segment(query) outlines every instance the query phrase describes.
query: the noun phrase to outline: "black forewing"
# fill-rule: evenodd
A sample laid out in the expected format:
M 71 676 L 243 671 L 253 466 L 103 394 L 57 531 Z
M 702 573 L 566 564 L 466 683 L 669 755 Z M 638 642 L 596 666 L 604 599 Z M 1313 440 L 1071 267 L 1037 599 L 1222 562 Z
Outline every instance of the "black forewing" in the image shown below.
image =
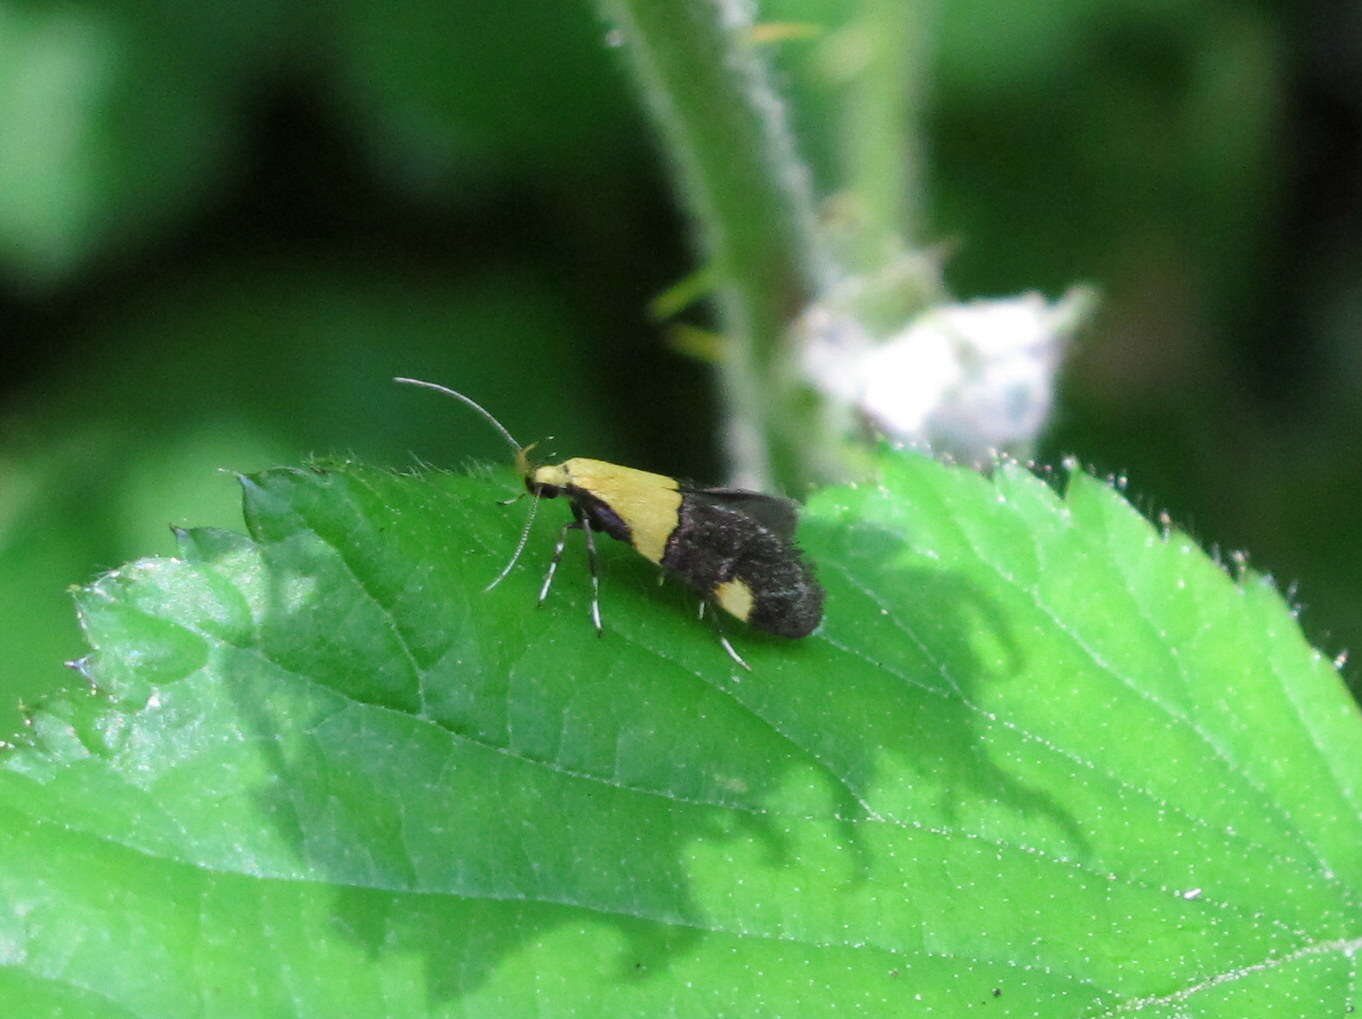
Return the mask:
M 799 504 L 789 499 L 748 490 L 729 488 L 706 488 L 702 489 L 684 488 L 682 493 L 699 501 L 741 513 L 751 518 L 786 541 L 793 542 L 797 525 Z
M 822 619 L 824 592 L 793 541 L 798 506 L 792 501 L 745 490 L 725 489 L 684 489 L 677 526 L 669 538 L 661 564 L 706 598 L 715 598 L 721 585 L 736 579 L 746 585 L 755 600 L 743 618 L 754 628 L 792 639 L 809 635 Z

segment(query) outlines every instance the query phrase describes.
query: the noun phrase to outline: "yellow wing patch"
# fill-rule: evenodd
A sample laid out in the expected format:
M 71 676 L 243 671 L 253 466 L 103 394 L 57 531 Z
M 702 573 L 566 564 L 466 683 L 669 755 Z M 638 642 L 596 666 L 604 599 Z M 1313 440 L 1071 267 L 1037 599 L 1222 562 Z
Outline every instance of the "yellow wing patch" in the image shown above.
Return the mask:
M 665 552 L 668 538 L 678 525 L 682 496 L 674 478 L 591 459 L 573 458 L 558 465 L 570 483 L 596 496 L 630 527 L 633 548 L 646 559 L 659 564 Z
M 742 580 L 734 579 L 718 584 L 713 595 L 720 606 L 734 616 L 744 621 L 748 621 L 754 602 L 753 591 Z

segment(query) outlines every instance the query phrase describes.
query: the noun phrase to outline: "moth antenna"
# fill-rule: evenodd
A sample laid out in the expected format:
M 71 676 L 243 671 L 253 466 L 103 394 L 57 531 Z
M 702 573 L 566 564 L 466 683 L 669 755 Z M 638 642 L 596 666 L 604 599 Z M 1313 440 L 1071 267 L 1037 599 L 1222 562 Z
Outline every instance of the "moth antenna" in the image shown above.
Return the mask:
M 528 516 L 513 554 L 509 561 L 496 578 L 483 589 L 483 593 L 487 593 L 497 586 L 512 570 L 525 548 L 541 497 L 536 490 Z
M 522 452 L 523 448 L 500 422 L 488 411 L 469 397 L 459 392 L 439 384 L 407 377 L 395 377 L 393 381 L 427 388 L 444 394 L 462 402 L 478 413 L 494 427 L 510 445 L 513 451 L 518 455 Z

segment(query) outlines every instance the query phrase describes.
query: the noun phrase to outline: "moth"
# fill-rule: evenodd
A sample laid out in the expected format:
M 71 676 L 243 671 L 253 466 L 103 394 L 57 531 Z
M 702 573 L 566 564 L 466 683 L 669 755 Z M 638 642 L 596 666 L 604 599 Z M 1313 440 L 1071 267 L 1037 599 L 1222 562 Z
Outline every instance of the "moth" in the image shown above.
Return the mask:
M 686 585 L 701 597 L 701 610 L 711 603 L 756 629 L 787 638 L 801 638 L 813 632 L 822 620 L 825 594 L 795 542 L 799 506 L 792 500 L 743 489 L 691 487 L 672 477 L 589 458 L 571 458 L 558 463 L 533 463 L 529 457 L 534 447 L 520 444 L 492 414 L 465 394 L 435 383 L 400 376 L 396 382 L 429 388 L 463 402 L 490 423 L 513 449 L 515 466 L 533 503 L 514 553 L 489 590 L 507 576 L 524 550 L 540 499 L 566 498 L 573 517 L 562 525 L 539 595 L 540 604 L 547 597 L 571 530 L 584 531 L 592 584 L 591 617 L 598 634 L 603 632 L 599 603 L 599 568 L 594 534 L 601 533 L 632 546 L 637 553 Z M 720 632 L 719 639 L 730 656 L 744 668 L 750 668 Z

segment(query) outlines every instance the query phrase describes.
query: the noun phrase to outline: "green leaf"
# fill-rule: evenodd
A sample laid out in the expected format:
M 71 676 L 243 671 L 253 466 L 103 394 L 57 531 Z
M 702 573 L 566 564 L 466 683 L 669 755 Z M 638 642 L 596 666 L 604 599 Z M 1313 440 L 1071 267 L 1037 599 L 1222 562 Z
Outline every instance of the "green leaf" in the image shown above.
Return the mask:
M 675 584 L 658 590 L 648 563 L 613 542 L 605 555 L 603 639 L 588 625 L 588 583 L 574 547 L 546 606 L 532 607 L 555 527 L 543 525 L 505 584 L 481 594 L 511 548 L 523 513 L 492 504 L 514 487 L 504 476 L 402 476 L 354 465 L 275 471 L 245 479 L 248 537 L 208 529 L 182 534 L 180 558 L 143 560 L 107 575 L 79 596 L 96 696 L 76 693 L 46 706 L 0 770 L 1 993 L 76 1015 L 410 1014 L 823 1014 L 837 1008 L 883 1014 L 958 1016 L 985 1004 L 989 1015 L 1324 1016 L 1359 1004 L 1354 958 L 1362 942 L 1362 741 L 1358 713 L 1331 666 L 1304 643 L 1281 597 L 1257 575 L 1232 580 L 1179 534 L 1159 535 L 1109 487 L 1078 473 L 1062 498 L 1030 473 L 1004 466 L 992 481 L 922 459 L 888 457 L 880 485 L 822 491 L 810 504 L 800 534 L 828 589 L 828 616 L 818 634 L 795 643 L 729 630 L 754 671 L 739 675 Z

